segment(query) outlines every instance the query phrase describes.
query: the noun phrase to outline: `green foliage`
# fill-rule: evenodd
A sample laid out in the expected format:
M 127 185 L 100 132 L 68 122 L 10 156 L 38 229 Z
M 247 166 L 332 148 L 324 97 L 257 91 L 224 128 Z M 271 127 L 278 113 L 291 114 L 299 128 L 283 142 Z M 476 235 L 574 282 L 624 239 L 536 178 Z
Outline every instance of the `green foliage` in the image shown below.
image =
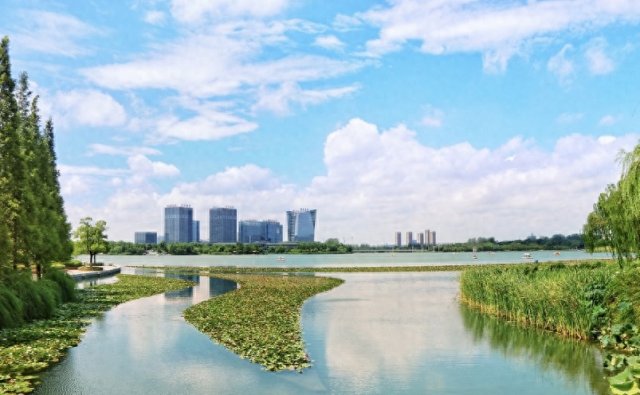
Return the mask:
M 120 275 L 118 283 L 98 286 L 79 291 L 78 301 L 64 304 L 57 309 L 54 316 L 49 319 L 36 321 L 14 328 L 0 330 L 0 393 L 27 393 L 33 390 L 38 381 L 37 374 L 60 360 L 69 348 L 78 344 L 86 326 L 90 323 L 90 318 L 98 316 L 119 303 L 163 292 L 182 289 L 193 284 L 186 281 L 153 277 L 133 276 Z M 0 304 L 2 300 L 3 291 L 0 287 Z
M 59 286 L 62 302 L 67 302 L 75 300 L 77 296 L 76 287 L 76 283 L 70 276 L 63 272 L 58 270 L 50 270 L 44 275 L 44 279 L 50 280 L 54 282 Z
M 321 277 L 305 276 L 215 275 L 217 277 L 234 281 L 240 284 L 240 289 L 233 291 L 191 307 L 184 312 L 185 319 L 201 331 L 242 357 L 262 365 L 268 370 L 299 370 L 310 365 L 310 361 L 304 350 L 301 333 L 300 310 L 304 301 L 315 294 L 329 290 L 341 284 L 343 280 Z
M 12 77 L 9 55 L 9 39 L 4 37 L 0 46 L 0 251 L 0 276 L 21 266 L 35 266 L 38 276 L 43 273 L 53 260 L 66 260 L 70 257 L 69 240 L 69 229 L 61 199 L 55 156 L 53 149 L 53 124 L 49 120 L 43 131 L 41 127 L 38 105 L 38 97 L 32 97 L 27 74 L 23 73 L 19 76 L 18 88 Z
M 630 153 L 621 152 L 621 159 L 623 166 L 621 177 L 617 184 L 610 184 L 599 197 L 587 219 L 584 229 L 586 249 L 593 252 L 597 247 L 607 246 L 613 251 L 617 258 L 620 266 L 631 263 L 640 253 L 640 143 Z
M 5 328 L 17 326 L 23 322 L 23 310 L 22 303 L 16 295 L 8 289 L 0 286 L 0 328 Z
M 106 233 L 106 222 L 103 220 L 98 220 L 94 225 L 92 217 L 85 217 L 80 220 L 80 224 L 74 233 L 74 237 L 78 240 L 75 244 L 78 253 L 89 254 L 90 258 L 89 264 L 96 263 L 96 257 L 98 253 L 107 252 L 108 246 Z

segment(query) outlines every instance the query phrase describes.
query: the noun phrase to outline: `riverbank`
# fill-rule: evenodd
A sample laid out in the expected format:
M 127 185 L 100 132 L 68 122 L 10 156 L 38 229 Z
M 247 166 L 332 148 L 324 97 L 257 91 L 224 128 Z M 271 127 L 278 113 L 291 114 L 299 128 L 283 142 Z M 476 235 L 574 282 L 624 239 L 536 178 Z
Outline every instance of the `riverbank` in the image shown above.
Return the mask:
M 78 291 L 78 301 L 61 305 L 51 319 L 40 320 L 18 327 L 0 331 L 0 393 L 30 393 L 38 382 L 38 374 L 63 358 L 68 348 L 77 345 L 91 319 L 121 303 L 167 291 L 182 289 L 193 284 L 187 281 L 152 277 L 118 275 L 119 281 L 113 284 L 97 286 Z
M 638 375 L 632 372 L 640 371 L 640 360 L 627 356 L 640 353 L 640 334 L 638 328 L 640 322 L 640 267 L 634 265 L 621 269 L 617 264 L 600 262 L 583 265 L 567 265 L 559 264 L 534 267 L 521 265 L 506 268 L 482 267 L 464 271 L 460 279 L 460 298 L 462 302 L 483 312 L 511 321 L 552 331 L 562 335 L 592 341 L 598 341 L 602 347 L 624 353 L 619 355 L 609 355 L 605 364 L 609 373 L 615 376 L 609 379 L 613 390 L 624 389 L 625 393 L 633 388 L 638 389 Z
M 561 264 L 568 266 L 573 266 L 589 264 L 593 263 L 593 260 L 568 260 L 566 261 L 544 262 L 538 263 L 534 262 L 524 263 L 489 263 L 480 265 L 476 264 L 427 265 L 417 266 L 344 266 L 328 267 L 324 266 L 294 267 L 245 266 L 210 266 L 206 267 L 194 266 L 149 266 L 133 265 L 129 267 L 188 274 L 242 274 L 287 273 L 345 273 L 368 272 L 432 272 L 463 271 L 480 267 L 497 268 L 506 268 L 520 265 L 546 267 Z M 613 260 L 597 260 L 601 262 L 613 263 Z
M 306 353 L 301 332 L 301 308 L 305 300 L 319 293 L 327 291 L 343 283 L 343 280 L 325 277 L 268 275 L 234 274 L 215 273 L 210 275 L 219 278 L 234 281 L 240 285 L 239 289 L 200 303 L 187 309 L 184 313 L 185 319 L 216 342 L 226 347 L 241 357 L 261 365 L 269 371 L 287 370 L 300 370 L 310 365 L 310 360 Z

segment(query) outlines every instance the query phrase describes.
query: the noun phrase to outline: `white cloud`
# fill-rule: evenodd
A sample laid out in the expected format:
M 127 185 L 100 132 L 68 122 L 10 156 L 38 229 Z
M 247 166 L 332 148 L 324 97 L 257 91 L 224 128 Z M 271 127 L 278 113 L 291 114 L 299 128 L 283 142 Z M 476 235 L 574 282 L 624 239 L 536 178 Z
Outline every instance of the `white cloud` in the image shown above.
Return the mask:
M 15 48 L 56 55 L 71 57 L 87 54 L 89 50 L 77 42 L 100 33 L 98 29 L 82 21 L 74 16 L 46 11 L 29 10 L 20 12 L 20 27 L 11 36 Z
M 166 19 L 166 15 L 164 12 L 156 10 L 150 10 L 145 13 L 144 18 L 143 18 L 145 22 L 154 25 L 161 25 L 165 23 Z
M 96 143 L 89 146 L 89 154 L 94 155 L 98 154 L 120 156 L 132 156 L 140 154 L 145 155 L 158 155 L 162 153 L 155 149 L 147 147 L 129 146 L 116 146 Z
M 274 15 L 283 11 L 288 6 L 289 0 L 266 0 L 262 1 L 242 0 L 172 0 L 171 5 L 171 11 L 173 16 L 179 21 L 186 24 L 203 22 L 207 19 L 219 19 L 222 17 L 245 16 L 256 17 L 265 17 Z
M 228 168 L 195 182 L 177 184 L 168 193 L 158 193 L 151 182 L 133 184 L 127 182 L 118 187 L 105 204 L 92 208 L 82 206 L 84 212 L 96 212 L 94 216 L 106 219 L 110 226 L 110 238 L 131 240 L 134 229 L 162 229 L 162 207 L 169 204 L 189 203 L 194 207 L 196 218 L 203 221 L 202 234 L 207 235 L 207 210 L 214 205 L 232 205 L 238 208 L 240 218 L 274 218 L 284 223 L 286 210 L 298 207 L 318 208 L 317 240 L 348 236 L 352 242 L 391 243 L 395 231 L 435 229 L 441 241 L 461 241 L 480 235 L 506 239 L 524 237 L 531 233 L 542 235 L 579 232 L 599 193 L 618 178 L 620 170 L 616 160 L 618 150 L 632 148 L 638 140 L 638 135 L 592 137 L 576 134 L 560 138 L 552 148 L 539 147 L 535 141 L 516 137 L 495 148 L 474 147 L 469 142 L 436 148 L 418 142 L 416 133 L 402 124 L 383 131 L 374 124 L 355 118 L 326 136 L 324 151 L 325 172 L 306 185 L 298 186 L 287 183 L 269 169 L 252 164 Z M 125 173 L 108 171 L 103 176 L 124 178 L 141 168 L 151 174 L 168 176 L 175 172 L 159 166 L 150 165 L 148 158 L 132 158 Z M 82 215 L 77 207 L 71 212 Z
M 115 100 L 112 96 L 97 90 L 90 89 L 88 90 L 80 90 L 60 91 L 56 93 L 51 97 L 45 94 L 43 98 L 43 111 L 50 112 L 57 125 L 63 127 L 81 126 L 102 127 L 114 127 L 124 125 L 127 119 L 127 115 L 122 105 Z
M 618 120 L 615 116 L 611 115 L 605 115 L 599 120 L 598 125 L 601 126 L 611 126 L 615 124 Z
M 377 6 L 357 16 L 380 29 L 378 37 L 367 42 L 367 52 L 374 57 L 398 50 L 408 42 L 415 40 L 421 43 L 420 51 L 436 55 L 448 53 L 482 53 L 486 71 L 496 71 L 503 70 L 512 56 L 518 53 L 524 45 L 542 38 L 552 38 L 559 33 L 567 31 L 588 31 L 620 21 L 636 23 L 640 20 L 640 2 L 628 0 L 613 1 L 601 0 L 546 1 L 518 1 L 484 2 L 476 0 L 442 0 L 427 2 L 412 0 L 394 0 L 387 6 Z
M 567 53 L 573 50 L 573 48 L 570 44 L 566 44 L 559 52 L 550 58 L 547 64 L 547 69 L 557 77 L 562 82 L 568 82 L 570 78 L 574 73 L 574 64 L 572 60 L 568 59 Z
M 340 39 L 333 35 L 326 35 L 322 36 L 315 37 L 314 45 L 327 49 L 332 50 L 342 50 L 346 44 L 340 40 Z
M 594 75 L 603 75 L 611 73 L 615 68 L 614 62 L 606 53 L 607 43 L 605 39 L 601 38 L 598 38 L 591 41 L 588 45 L 585 51 L 585 55 L 590 73 Z
M 335 15 L 334 21 L 332 25 L 335 30 L 342 32 L 346 32 L 358 29 L 363 23 L 361 19 L 354 16 L 350 16 L 342 14 Z
M 359 89 L 359 85 L 354 85 L 338 88 L 314 90 L 303 90 L 298 84 L 291 82 L 281 84 L 277 89 L 270 89 L 266 87 L 261 87 L 258 93 L 258 99 L 253 108 L 255 110 L 267 110 L 282 115 L 290 113 L 290 105 L 295 103 L 304 106 L 318 104 L 329 100 L 338 98 L 352 94 Z
M 442 110 L 429 105 L 425 110 L 425 114 L 420 122 L 425 126 L 433 128 L 440 128 L 443 124 L 444 113 Z
M 131 173 L 135 177 L 139 177 L 141 180 L 148 177 L 173 177 L 177 176 L 181 173 L 176 166 L 158 161 L 152 161 L 142 154 L 138 154 L 128 158 L 127 162 Z

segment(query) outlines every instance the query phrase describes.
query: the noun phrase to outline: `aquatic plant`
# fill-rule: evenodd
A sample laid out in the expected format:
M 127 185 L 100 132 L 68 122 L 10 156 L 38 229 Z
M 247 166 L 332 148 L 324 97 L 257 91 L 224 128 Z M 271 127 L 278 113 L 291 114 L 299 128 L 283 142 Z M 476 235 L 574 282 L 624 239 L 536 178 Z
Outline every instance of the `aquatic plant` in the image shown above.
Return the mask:
M 119 275 L 119 281 L 113 284 L 102 285 L 78 291 L 77 301 L 62 304 L 50 319 L 39 320 L 14 328 L 0 330 L 0 393 L 27 393 L 32 391 L 38 380 L 37 374 L 60 360 L 65 354 L 67 349 L 78 344 L 86 326 L 91 322 L 91 318 L 98 316 L 116 305 L 127 301 L 160 293 L 184 288 L 193 284 L 186 281 L 153 277 Z
M 228 274 L 216 274 L 215 277 L 234 281 L 240 285 L 239 289 L 190 307 L 184 313 L 185 319 L 201 331 L 240 356 L 263 366 L 269 371 L 288 370 L 300 370 L 310 365 L 310 359 L 305 352 L 301 334 L 300 310 L 304 301 L 315 294 L 329 290 L 341 284 L 343 280 L 333 278 L 308 276 L 256 275 Z

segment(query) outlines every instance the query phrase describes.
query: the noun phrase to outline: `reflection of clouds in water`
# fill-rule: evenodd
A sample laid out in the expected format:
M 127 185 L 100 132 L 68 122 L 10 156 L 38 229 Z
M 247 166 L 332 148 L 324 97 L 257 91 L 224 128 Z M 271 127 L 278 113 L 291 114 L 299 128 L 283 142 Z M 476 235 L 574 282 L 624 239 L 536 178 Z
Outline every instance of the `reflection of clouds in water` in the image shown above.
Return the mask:
M 473 348 L 457 313 L 457 302 L 453 299 L 457 289 L 457 281 L 451 281 L 458 275 L 450 273 L 404 273 L 386 274 L 370 273 L 372 274 L 335 275 L 348 281 L 329 293 L 317 297 L 318 308 L 322 311 L 313 317 L 313 325 L 324 327 L 326 346 L 326 361 L 332 378 L 346 381 L 362 390 L 376 388 L 378 379 L 392 377 L 400 387 L 428 360 L 459 364 L 470 363 L 469 358 L 473 358 Z M 431 381 L 434 385 L 440 380 L 433 376 Z

